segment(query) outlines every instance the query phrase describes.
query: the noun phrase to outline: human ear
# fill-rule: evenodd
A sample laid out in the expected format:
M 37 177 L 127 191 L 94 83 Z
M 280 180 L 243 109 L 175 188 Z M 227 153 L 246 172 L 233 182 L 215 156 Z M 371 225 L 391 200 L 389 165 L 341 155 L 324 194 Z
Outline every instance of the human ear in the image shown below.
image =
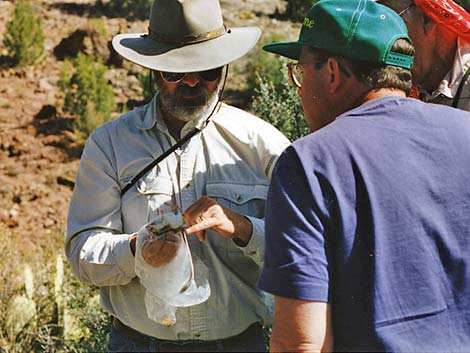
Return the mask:
M 329 93 L 334 93 L 337 91 L 341 84 L 342 80 L 340 67 L 338 62 L 336 58 L 330 57 L 326 65 L 328 78 L 329 89 Z

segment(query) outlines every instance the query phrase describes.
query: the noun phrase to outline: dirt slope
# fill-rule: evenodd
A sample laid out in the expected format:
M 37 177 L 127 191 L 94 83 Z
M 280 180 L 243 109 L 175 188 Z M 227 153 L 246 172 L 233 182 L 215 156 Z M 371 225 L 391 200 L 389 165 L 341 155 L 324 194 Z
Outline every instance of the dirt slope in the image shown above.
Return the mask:
M 72 117 L 61 112 L 63 101 L 57 86 L 59 75 L 60 62 L 53 54 L 53 49 L 76 29 L 85 27 L 93 16 L 94 1 L 88 0 L 44 0 L 34 2 L 34 7 L 43 20 L 47 58 L 41 65 L 35 68 L 18 69 L 3 65 L 0 69 L 0 223 L 4 223 L 23 239 L 26 244 L 34 244 L 38 239 L 53 233 L 64 233 L 67 212 L 82 146 L 74 142 L 73 136 L 68 127 Z M 283 0 L 221 0 L 225 21 L 228 26 L 244 25 L 261 27 L 265 33 L 276 31 L 292 32 L 292 24 L 274 19 L 270 15 L 283 7 Z M 141 91 L 134 74 L 141 69 L 126 64 L 124 68 L 113 68 L 108 73 L 118 102 L 122 106 L 130 99 L 139 100 Z M 147 21 L 131 21 L 115 16 L 109 17 L 101 16 L 109 39 L 118 32 L 146 31 Z M 0 0 L 0 55 L 4 60 L 7 53 L 2 43 L 7 23 L 10 19 L 13 8 L 13 2 Z M 244 82 L 243 71 L 245 62 L 241 61 L 234 68 L 228 89 L 235 92 Z

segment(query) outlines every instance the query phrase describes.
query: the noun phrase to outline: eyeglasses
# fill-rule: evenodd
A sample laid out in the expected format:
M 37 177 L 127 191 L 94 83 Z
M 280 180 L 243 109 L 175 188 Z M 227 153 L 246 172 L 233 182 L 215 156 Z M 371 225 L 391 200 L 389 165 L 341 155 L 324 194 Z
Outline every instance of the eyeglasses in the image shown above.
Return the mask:
M 400 17 L 405 13 L 411 8 L 415 5 L 414 4 L 413 1 L 411 4 L 404 9 L 399 12 L 398 13 L 398 14 Z
M 299 88 L 302 86 L 303 76 L 303 72 L 299 64 L 294 62 L 289 62 L 287 65 L 288 70 L 288 74 L 290 81 L 291 84 L 295 87 Z
M 322 61 L 317 61 L 305 63 L 291 62 L 287 64 L 289 77 L 291 83 L 294 87 L 301 88 L 303 82 L 304 76 L 304 72 L 301 66 L 309 64 L 314 64 L 316 67 L 316 69 L 320 69 L 321 66 L 327 62 L 327 59 Z M 340 71 L 346 76 L 350 78 L 351 73 L 337 60 Z
M 204 71 L 196 72 L 193 73 L 196 74 L 205 81 L 211 82 L 217 80 L 221 75 L 223 67 L 213 69 Z M 159 71 L 161 78 L 165 81 L 171 83 L 177 83 L 183 80 L 189 73 L 175 73 L 171 72 Z
M 287 64 L 289 78 L 292 85 L 298 88 L 301 88 L 302 86 L 303 81 L 304 77 L 304 72 L 301 66 L 302 65 L 310 64 L 314 64 L 318 65 L 327 62 L 325 61 L 323 62 L 317 62 L 305 63 L 291 62 Z

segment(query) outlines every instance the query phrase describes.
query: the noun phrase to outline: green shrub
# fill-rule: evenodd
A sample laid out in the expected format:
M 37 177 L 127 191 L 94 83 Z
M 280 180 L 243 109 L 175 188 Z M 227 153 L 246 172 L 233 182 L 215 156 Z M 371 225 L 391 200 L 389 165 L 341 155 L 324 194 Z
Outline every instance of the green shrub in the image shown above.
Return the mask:
M 248 91 L 252 99 L 251 110 L 256 114 L 273 125 L 286 135 L 292 141 L 306 135 L 309 131 L 303 116 L 302 110 L 296 89 L 290 86 L 287 72 L 286 65 L 289 60 L 284 58 L 262 50 L 262 46 L 268 43 L 277 42 L 286 40 L 282 34 L 274 33 L 271 36 L 264 38 L 251 55 L 248 66 Z
M 301 105 L 296 89 L 290 86 L 287 80 L 277 85 L 272 81 L 261 78 L 259 86 L 255 91 L 252 104 L 252 110 L 259 116 L 270 123 L 286 135 L 289 140 L 293 141 L 309 133 L 308 126 L 303 116 Z
M 116 109 L 116 105 L 112 88 L 105 77 L 106 70 L 106 66 L 99 61 L 90 56 L 79 53 L 74 61 L 73 72 L 69 78 L 70 73 L 65 64 L 61 69 L 59 85 L 65 95 L 64 107 L 64 111 L 74 114 L 77 118 L 74 122 L 73 129 L 78 138 L 86 139 L 92 131 L 107 121 L 111 119 L 111 113 Z
M 24 66 L 36 63 L 44 57 L 45 50 L 44 45 L 44 37 L 41 18 L 36 18 L 34 10 L 31 4 L 26 0 L 20 0 L 15 7 L 12 20 L 7 25 L 7 31 L 4 40 L 4 44 L 13 60 L 16 65 Z
M 90 31 L 91 32 L 95 32 L 99 34 L 99 36 L 104 37 L 102 38 L 107 38 L 108 36 L 105 24 L 102 18 L 93 18 L 89 20 L 87 24 Z
M 78 353 L 97 352 L 104 352 L 107 344 L 110 321 L 108 315 L 101 310 L 99 290 L 95 287 L 90 287 L 81 283 L 72 276 L 71 271 L 67 265 L 65 273 L 64 294 L 65 307 L 63 319 L 63 343 L 67 350 Z
M 251 56 L 246 69 L 248 73 L 248 92 L 252 95 L 259 86 L 262 79 L 270 81 L 274 83 L 274 85 L 278 87 L 285 79 L 283 71 L 284 58 L 265 51 L 261 48 L 266 44 L 274 42 L 284 41 L 285 39 L 282 34 L 274 33 L 264 38 L 259 42 L 254 50 L 249 55 Z
M 67 60 L 60 64 L 58 86 L 61 92 L 66 93 L 66 92 L 69 87 L 70 82 L 73 72 L 73 66 L 71 62 Z
M 262 50 L 263 46 L 269 43 L 282 41 L 286 40 L 283 34 L 277 33 L 273 33 L 268 36 L 263 38 L 249 54 L 248 63 L 244 69 L 243 74 L 246 74 L 247 78 L 247 85 L 244 94 L 251 99 L 255 96 L 255 92 L 260 89 L 261 82 L 271 82 L 276 90 L 280 90 L 284 81 L 287 80 L 284 67 L 288 60 L 284 58 Z

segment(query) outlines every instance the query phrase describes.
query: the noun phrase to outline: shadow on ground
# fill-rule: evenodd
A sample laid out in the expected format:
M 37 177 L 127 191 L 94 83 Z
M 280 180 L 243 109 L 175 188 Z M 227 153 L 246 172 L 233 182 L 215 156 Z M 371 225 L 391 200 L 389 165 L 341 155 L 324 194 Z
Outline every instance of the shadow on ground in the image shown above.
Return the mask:
M 74 119 L 71 117 L 64 117 L 58 114 L 57 109 L 51 105 L 44 105 L 40 111 L 34 116 L 34 120 L 30 123 L 36 130 L 37 135 L 47 136 L 52 137 L 45 140 L 44 145 L 49 146 L 56 147 L 64 151 L 69 157 L 69 161 L 72 160 L 79 159 L 83 150 L 83 144 L 74 140 L 72 125 Z
M 150 2 L 147 0 L 138 0 L 134 1 L 122 0 L 116 0 L 105 2 L 98 0 L 94 4 L 86 3 L 75 3 L 61 2 L 48 5 L 50 9 L 57 9 L 65 14 L 91 18 L 98 18 L 102 16 L 109 18 L 125 18 L 128 20 L 146 20 L 148 17 L 150 6 Z

